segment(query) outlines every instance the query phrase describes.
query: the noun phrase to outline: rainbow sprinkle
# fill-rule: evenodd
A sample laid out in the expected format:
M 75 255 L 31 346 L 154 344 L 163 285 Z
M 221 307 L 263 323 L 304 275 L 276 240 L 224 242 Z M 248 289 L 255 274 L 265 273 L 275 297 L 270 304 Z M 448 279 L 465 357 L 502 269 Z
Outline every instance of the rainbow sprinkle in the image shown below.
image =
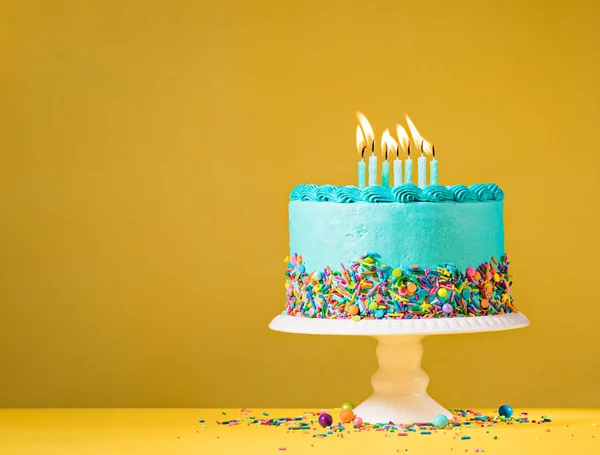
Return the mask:
M 483 414 L 472 409 L 463 410 L 457 409 L 451 409 L 452 417 L 445 429 L 438 429 L 432 422 L 420 422 L 400 424 L 391 422 L 383 423 L 370 423 L 366 422 L 360 426 L 338 422 L 322 429 L 317 422 L 319 416 L 322 412 L 305 411 L 299 416 L 274 417 L 262 419 L 258 417 L 252 416 L 252 410 L 243 408 L 239 418 L 235 419 L 236 424 L 232 425 L 231 422 L 216 422 L 217 425 L 228 426 L 244 425 L 258 425 L 284 428 L 289 432 L 298 432 L 310 435 L 314 438 L 323 438 L 334 435 L 342 436 L 344 432 L 352 429 L 356 432 L 372 431 L 389 433 L 387 435 L 407 436 L 411 434 L 430 435 L 441 433 L 452 432 L 462 440 L 468 440 L 472 437 L 464 432 L 477 427 L 482 427 L 489 429 L 498 425 L 532 424 L 537 425 L 553 422 L 545 416 L 533 421 L 514 417 L 505 418 L 496 414 Z
M 286 273 L 286 308 L 283 313 L 287 315 L 328 319 L 408 319 L 480 316 L 517 312 L 509 289 L 512 283 L 508 270 L 508 259 L 506 254 L 498 260 L 494 258 L 476 267 L 469 267 L 463 272 L 448 264 L 426 269 L 414 265 L 406 269 L 396 268 L 380 263 L 378 253 L 367 253 L 347 267 L 341 264 L 339 270 L 333 270 L 328 266 L 321 271 L 306 271 L 301 255 L 295 254 L 286 259 L 288 266 Z

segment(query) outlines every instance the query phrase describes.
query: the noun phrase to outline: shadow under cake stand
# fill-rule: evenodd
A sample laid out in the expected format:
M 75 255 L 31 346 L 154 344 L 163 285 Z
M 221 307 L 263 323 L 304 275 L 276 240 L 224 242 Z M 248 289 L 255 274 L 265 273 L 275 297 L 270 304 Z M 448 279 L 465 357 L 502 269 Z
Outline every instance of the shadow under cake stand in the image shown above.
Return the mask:
M 371 380 L 373 391 L 371 396 L 355 408 L 354 412 L 366 422 L 373 423 L 404 423 L 431 422 L 436 415 L 443 414 L 450 418 L 451 413 L 429 396 L 427 392 L 429 377 L 421 367 L 423 352 L 422 340 L 424 336 L 433 335 L 486 332 L 521 328 L 529 325 L 529 321 L 523 313 L 516 312 L 501 315 L 453 318 L 401 320 L 362 320 L 357 322 L 344 319 L 321 319 L 282 315 L 275 317 L 269 325 L 270 329 L 282 332 L 316 335 L 341 335 L 370 336 L 376 338 L 377 342 L 376 354 L 379 366 Z

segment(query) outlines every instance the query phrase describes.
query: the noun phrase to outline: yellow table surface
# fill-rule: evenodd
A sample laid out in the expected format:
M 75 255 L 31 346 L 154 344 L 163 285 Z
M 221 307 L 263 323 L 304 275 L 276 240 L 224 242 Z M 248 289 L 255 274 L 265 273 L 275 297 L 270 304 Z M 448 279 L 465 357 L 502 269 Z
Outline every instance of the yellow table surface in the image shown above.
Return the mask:
M 481 448 L 489 454 L 600 454 L 600 409 L 515 409 L 515 417 L 525 410 L 530 420 L 545 415 L 553 422 L 542 424 L 498 424 L 492 427 L 461 430 L 463 434 L 472 436 L 470 440 L 461 440 L 454 430 L 440 430 L 431 435 L 410 434 L 402 437 L 384 432 L 355 432 L 349 427 L 343 438 L 335 435 L 323 439 L 311 437 L 313 432 L 287 431 L 286 426 L 274 427 L 255 425 L 220 426 L 214 421 L 241 417 L 239 409 L 0 409 L 0 455 L 137 454 L 201 455 L 226 454 L 321 454 L 342 453 L 346 454 L 443 453 L 472 453 Z M 268 410 L 255 408 L 251 415 L 263 418 L 262 412 L 268 412 L 270 417 L 294 417 L 307 410 L 291 409 Z M 198 420 L 205 419 L 206 429 Z M 485 413 L 491 410 L 480 410 Z

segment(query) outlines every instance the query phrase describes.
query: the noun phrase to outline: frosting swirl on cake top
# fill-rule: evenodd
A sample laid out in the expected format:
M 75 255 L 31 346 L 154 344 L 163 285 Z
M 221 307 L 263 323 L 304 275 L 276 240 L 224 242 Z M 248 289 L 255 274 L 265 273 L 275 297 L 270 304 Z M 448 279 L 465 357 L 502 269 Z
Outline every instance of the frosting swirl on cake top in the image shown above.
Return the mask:
M 375 203 L 450 202 L 466 203 L 475 202 L 504 201 L 504 192 L 495 183 L 482 184 L 446 186 L 440 185 L 429 185 L 422 189 L 412 183 L 407 183 L 394 187 L 386 187 L 378 185 L 369 186 L 362 190 L 354 186 L 343 186 L 304 184 L 296 185 L 290 194 L 290 201 L 334 202 L 343 203 L 354 203 L 358 202 L 369 203 Z

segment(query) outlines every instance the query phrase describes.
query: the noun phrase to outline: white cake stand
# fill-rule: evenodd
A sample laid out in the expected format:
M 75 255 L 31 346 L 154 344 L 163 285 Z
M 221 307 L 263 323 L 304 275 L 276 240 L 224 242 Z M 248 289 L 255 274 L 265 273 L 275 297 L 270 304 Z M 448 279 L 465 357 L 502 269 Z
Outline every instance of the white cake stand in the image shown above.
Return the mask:
M 376 338 L 378 342 L 376 353 L 379 367 L 371 379 L 373 394 L 353 411 L 366 422 L 373 423 L 393 422 L 398 423 L 431 422 L 436 415 L 443 414 L 450 418 L 451 414 L 427 394 L 429 378 L 421 366 L 423 353 L 422 338 L 428 335 L 486 332 L 521 328 L 530 324 L 525 314 L 518 312 L 500 315 L 472 317 L 404 320 L 362 320 L 358 322 L 338 319 L 316 319 L 284 315 L 276 316 L 269 326 L 272 330 L 293 333 L 319 335 L 343 335 L 370 336 Z

